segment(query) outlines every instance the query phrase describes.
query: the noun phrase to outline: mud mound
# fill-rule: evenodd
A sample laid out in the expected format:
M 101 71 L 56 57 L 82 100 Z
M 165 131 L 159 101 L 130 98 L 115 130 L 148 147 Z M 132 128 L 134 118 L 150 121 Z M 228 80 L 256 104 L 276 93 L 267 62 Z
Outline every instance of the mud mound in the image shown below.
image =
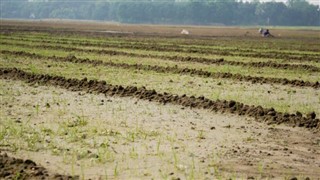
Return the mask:
M 236 114 L 242 116 L 248 116 L 253 117 L 258 121 L 263 121 L 269 124 L 279 124 L 283 123 L 295 126 L 304 127 L 312 129 L 320 129 L 320 120 L 316 118 L 316 114 L 314 112 L 305 116 L 304 116 L 299 112 L 293 114 L 278 112 L 271 108 L 270 109 L 259 106 L 252 106 L 246 105 L 240 102 L 222 100 L 213 101 L 202 96 L 198 97 L 182 95 L 182 96 L 166 93 L 158 93 L 154 90 L 148 90 L 144 87 L 126 86 L 128 87 L 108 84 L 105 81 L 89 80 L 85 78 L 81 80 L 77 79 L 69 79 L 59 76 L 53 76 L 46 74 L 33 74 L 14 68 L 0 68 L 0 77 L 10 79 L 16 79 L 26 81 L 30 83 L 38 83 L 44 85 L 51 85 L 56 86 L 74 91 L 83 91 L 97 93 L 102 93 L 109 96 L 131 97 L 166 104 L 168 103 L 193 108 L 198 108 L 211 110 L 215 112 L 228 113 Z
M 263 77 L 247 76 L 239 74 L 225 73 L 214 73 L 197 69 L 181 68 L 177 66 L 168 66 L 166 67 L 154 65 L 154 66 L 150 65 L 136 64 L 117 63 L 111 62 L 106 62 L 99 60 L 82 59 L 74 56 L 63 57 L 49 56 L 44 56 L 33 53 L 30 53 L 22 51 L 12 51 L 2 50 L 1 53 L 3 54 L 7 54 L 20 56 L 24 56 L 34 58 L 44 58 L 63 62 L 84 63 L 89 64 L 115 67 L 127 69 L 135 69 L 148 71 L 152 71 L 160 73 L 170 73 L 181 74 L 196 75 L 202 77 L 223 78 L 227 79 L 231 79 L 241 81 L 245 81 L 253 83 L 273 84 L 277 84 L 288 85 L 299 87 L 305 87 L 320 88 L 320 82 L 312 82 L 300 80 L 289 80 L 285 78 L 271 78 Z
M 320 72 L 320 68 L 315 66 L 303 64 L 279 64 L 272 61 L 262 62 L 247 62 L 229 61 L 225 62 L 225 64 L 232 65 L 242 66 L 253 67 L 257 67 L 259 68 L 264 67 L 268 67 L 276 69 L 282 69 L 299 70 L 297 69 L 303 70 L 307 70 L 313 72 Z
M 0 151 L 0 179 L 44 179 L 65 180 L 69 180 L 79 179 L 79 177 L 77 176 L 69 176 L 57 174 L 52 174 L 47 171 L 44 167 L 38 165 L 34 162 L 33 161 L 28 159 L 26 160 L 18 159 L 11 157 L 10 157 L 5 153 L 1 153 Z

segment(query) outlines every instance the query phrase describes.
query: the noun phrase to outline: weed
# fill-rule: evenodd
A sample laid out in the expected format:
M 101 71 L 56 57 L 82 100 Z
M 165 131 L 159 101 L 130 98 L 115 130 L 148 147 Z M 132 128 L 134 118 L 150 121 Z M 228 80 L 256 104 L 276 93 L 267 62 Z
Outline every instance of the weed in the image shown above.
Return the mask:
M 19 172 L 17 172 L 14 177 L 13 179 L 16 180 L 23 179 L 22 176 L 23 175 Z
M 204 130 L 202 130 L 198 131 L 198 133 L 197 137 L 200 141 L 201 140 L 205 139 Z
M 114 175 L 116 178 L 119 174 L 118 169 L 118 162 L 116 162 L 116 164 L 114 168 Z
M 136 151 L 134 147 L 132 147 L 129 154 L 131 155 L 129 156 L 133 159 L 137 159 L 138 157 L 138 153 Z
M 261 161 L 258 165 L 258 171 L 261 177 L 263 176 L 264 172 L 264 165 Z
M 36 116 L 37 115 L 39 115 L 39 109 L 40 105 L 39 104 L 35 105 Z
M 76 157 L 76 152 L 73 152 L 72 156 L 71 167 L 71 175 L 74 176 L 75 175 L 75 171 Z
M 29 67 L 30 70 L 33 74 L 37 74 L 39 71 L 37 67 L 33 64 L 30 64 Z
M 194 156 L 192 156 L 192 160 L 191 171 L 189 174 L 189 178 L 188 179 L 194 180 L 195 178 L 195 165 Z
M 113 152 L 108 148 L 110 147 L 100 147 L 102 148 L 98 148 L 98 162 L 102 163 L 109 162 L 113 162 L 115 158 Z
M 0 142 L 4 142 L 3 141 L 7 135 L 7 128 L 5 126 L 1 125 L 0 130 Z
M 177 153 L 173 147 L 172 149 L 173 158 L 174 166 L 177 170 L 178 168 L 178 157 Z
M 161 142 L 161 138 L 159 138 L 157 142 L 156 148 L 157 152 L 157 155 L 160 156 L 161 156 L 160 148 Z
M 247 142 L 252 142 L 256 140 L 254 138 L 250 136 L 250 137 L 245 138 L 246 143 Z

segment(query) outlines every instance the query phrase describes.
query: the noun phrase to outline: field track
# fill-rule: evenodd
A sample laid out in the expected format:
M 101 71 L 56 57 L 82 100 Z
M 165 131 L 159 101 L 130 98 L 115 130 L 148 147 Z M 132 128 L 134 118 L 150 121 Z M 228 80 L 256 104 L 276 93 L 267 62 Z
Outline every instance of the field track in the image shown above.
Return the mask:
M 34 178 L 39 179 L 182 179 L 277 179 L 281 178 L 316 179 L 320 176 L 320 135 L 320 43 L 319 30 L 270 28 L 274 38 L 261 38 L 256 28 L 128 25 L 93 22 L 60 21 L 56 20 L 32 21 L 3 20 L 0 29 L 0 94 L 1 98 L 0 145 L 0 179 Z M 180 35 L 181 28 L 190 30 L 191 35 Z

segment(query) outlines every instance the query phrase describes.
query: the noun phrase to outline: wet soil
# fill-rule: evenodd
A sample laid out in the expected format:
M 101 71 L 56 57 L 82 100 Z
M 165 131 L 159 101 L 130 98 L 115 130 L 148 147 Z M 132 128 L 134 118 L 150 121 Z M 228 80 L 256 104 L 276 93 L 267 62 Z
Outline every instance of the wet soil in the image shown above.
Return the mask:
M 0 53 L 4 54 L 21 56 L 35 58 L 42 58 L 51 59 L 56 61 L 78 63 L 84 63 L 94 65 L 99 65 L 113 67 L 117 67 L 127 69 L 135 69 L 148 71 L 152 71 L 160 73 L 169 73 L 182 74 L 195 75 L 203 77 L 232 79 L 234 80 L 252 82 L 250 83 L 273 84 L 277 84 L 288 85 L 298 87 L 305 87 L 320 88 L 320 84 L 318 81 L 314 82 L 305 81 L 301 80 L 290 80 L 286 78 L 278 78 L 247 76 L 239 74 L 227 73 L 214 73 L 197 69 L 184 68 L 180 68 L 177 66 L 168 66 L 166 67 L 154 65 L 132 64 L 132 65 L 124 63 L 104 62 L 100 60 L 91 60 L 87 58 L 86 59 L 78 58 L 74 56 L 63 57 L 49 56 L 44 56 L 33 53 L 29 53 L 24 51 L 12 51 L 2 50 Z
M 260 106 L 248 105 L 231 100 L 230 101 L 222 100 L 213 101 L 202 96 L 196 97 L 183 95 L 181 96 L 168 93 L 157 93 L 156 90 L 148 90 L 144 87 L 129 86 L 125 87 L 116 85 L 107 84 L 105 81 L 89 80 L 85 78 L 81 80 L 77 79 L 69 79 L 59 76 L 53 76 L 46 74 L 33 74 L 14 68 L 0 68 L 0 74 L 1 78 L 10 79 L 16 79 L 25 81 L 29 83 L 37 83 L 45 85 L 52 85 L 68 89 L 74 91 L 82 91 L 98 93 L 102 93 L 108 96 L 133 97 L 140 99 L 166 104 L 168 103 L 192 108 L 207 109 L 216 112 L 236 114 L 240 116 L 246 116 L 253 117 L 258 121 L 262 121 L 268 124 L 287 124 L 293 126 L 306 127 L 304 128 L 319 130 L 320 128 L 320 121 L 314 112 L 304 115 L 298 111 L 294 114 L 284 113 L 275 111 L 274 108 L 264 108 Z

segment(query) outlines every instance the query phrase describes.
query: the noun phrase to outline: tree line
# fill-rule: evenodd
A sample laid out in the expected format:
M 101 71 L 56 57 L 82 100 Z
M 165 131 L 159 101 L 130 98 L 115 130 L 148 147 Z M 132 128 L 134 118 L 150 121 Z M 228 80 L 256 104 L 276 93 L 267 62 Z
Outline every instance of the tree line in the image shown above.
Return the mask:
M 320 26 L 320 10 L 319 6 L 310 4 L 305 0 L 289 0 L 285 3 L 281 2 L 259 2 L 259 0 L 255 0 L 251 2 L 246 2 L 234 0 L 164 0 L 133 0 L 129 1 L 117 0 L 110 1 L 92 0 L 81 1 L 69 0 L 60 1 L 52 0 L 16 0 L 12 1 L 4 0 L 0 0 L 1 4 L 1 18 L 17 18 L 40 19 L 50 18 L 67 19 L 97 20 L 121 22 L 122 23 L 137 23 L 160 24 L 179 24 L 202 25 L 270 25 L 293 26 Z

